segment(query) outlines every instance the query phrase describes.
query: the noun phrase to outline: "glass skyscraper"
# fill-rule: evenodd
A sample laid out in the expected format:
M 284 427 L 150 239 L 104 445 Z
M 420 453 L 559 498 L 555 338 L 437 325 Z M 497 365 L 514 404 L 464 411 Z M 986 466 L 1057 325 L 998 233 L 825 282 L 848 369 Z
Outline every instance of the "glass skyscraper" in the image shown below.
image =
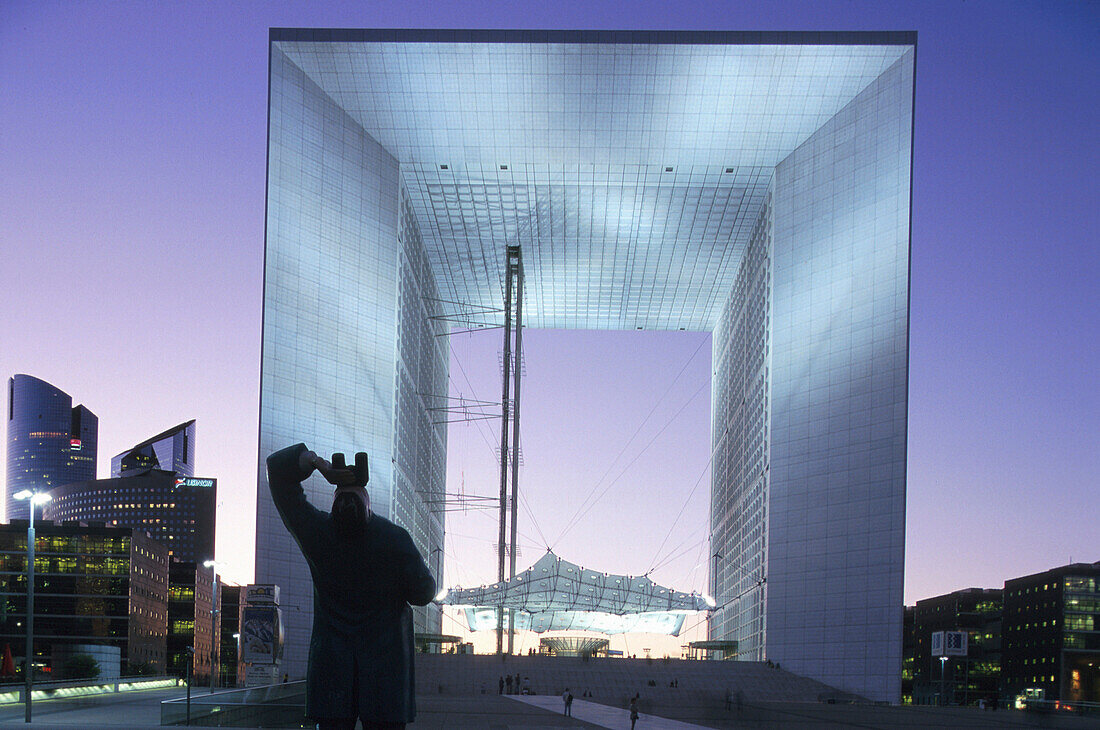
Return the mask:
M 5 499 L 7 520 L 29 518 L 29 502 L 14 499 L 13 495 L 25 489 L 44 491 L 63 484 L 95 479 L 98 430 L 98 416 L 82 405 L 73 406 L 71 396 L 50 384 L 31 375 L 17 374 L 9 379 L 7 422 L 7 454 Z
M 155 469 L 174 472 L 180 476 L 194 476 L 195 430 L 195 420 L 191 419 L 156 435 L 113 457 L 111 461 L 111 477 L 130 476 L 144 470 Z
M 262 459 L 277 448 L 303 440 L 318 452 L 367 450 L 372 456 L 371 492 L 377 511 L 407 528 L 440 577 L 446 432 L 429 411 L 447 394 L 448 344 L 444 317 L 502 308 L 505 248 L 521 247 L 525 276 L 523 324 L 537 328 L 690 330 L 713 333 L 711 579 L 717 607 L 710 619 L 710 638 L 738 641 L 740 658 L 777 660 L 786 668 L 875 700 L 898 701 L 900 688 L 907 406 L 910 180 L 916 35 L 904 32 L 777 33 L 765 32 L 433 31 L 272 29 L 270 40 L 267 212 L 257 531 L 257 581 L 279 583 L 288 606 L 286 657 L 292 675 L 304 669 L 311 617 L 310 576 L 269 499 Z M 417 612 L 417 630 L 439 632 L 438 609 Z M 316 505 L 330 500 L 328 488 L 315 480 L 307 489 Z

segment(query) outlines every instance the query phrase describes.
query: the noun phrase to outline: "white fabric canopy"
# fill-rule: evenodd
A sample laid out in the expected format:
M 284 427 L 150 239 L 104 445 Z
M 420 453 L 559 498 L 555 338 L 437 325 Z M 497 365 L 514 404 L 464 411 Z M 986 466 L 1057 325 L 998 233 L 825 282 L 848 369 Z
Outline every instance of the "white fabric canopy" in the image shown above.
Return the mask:
M 472 631 L 496 629 L 496 607 L 500 606 L 515 611 L 517 629 L 539 632 L 565 630 L 586 630 L 609 634 L 644 632 L 678 635 L 687 614 L 707 610 L 710 606 L 705 597 L 697 593 L 686 593 L 657 585 L 647 577 L 610 574 L 590 570 L 563 560 L 549 551 L 533 565 L 512 579 L 471 589 L 455 588 L 450 590 L 442 602 L 448 605 L 465 607 L 467 621 Z

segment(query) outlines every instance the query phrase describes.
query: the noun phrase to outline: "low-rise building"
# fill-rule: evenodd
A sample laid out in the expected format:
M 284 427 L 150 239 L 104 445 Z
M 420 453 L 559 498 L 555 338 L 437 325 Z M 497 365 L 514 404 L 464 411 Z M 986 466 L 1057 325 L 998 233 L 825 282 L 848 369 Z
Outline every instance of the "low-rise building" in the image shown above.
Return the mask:
M 220 620 L 220 665 L 221 663 L 219 685 L 226 687 L 237 687 L 239 656 L 240 608 L 242 586 L 222 584 L 219 586 Z
M 167 650 L 167 670 L 169 674 L 182 677 L 187 676 L 189 656 L 192 663 L 191 674 L 194 681 L 200 684 L 209 683 L 213 642 L 220 642 L 220 630 L 212 615 L 213 598 L 212 594 L 214 575 L 213 570 L 200 564 L 172 560 L 169 567 L 168 621 Z
M 168 574 L 168 550 L 141 530 L 81 524 L 58 524 L 36 519 L 35 552 L 34 665 L 42 671 L 54 674 L 53 652 L 64 655 L 68 645 L 97 645 L 118 647 L 120 658 L 119 671 L 125 674 L 139 671 L 164 672 L 166 665 Z M 0 593 L 6 609 L 0 622 L 0 644 L 9 644 L 15 652 L 24 650 L 27 610 L 27 520 L 16 520 L 0 527 Z
M 918 704 L 972 704 L 983 698 L 991 699 L 999 693 L 1001 658 L 1001 627 L 1002 589 L 970 588 L 916 602 L 913 622 L 914 644 L 912 669 L 913 675 L 913 703 Z M 932 635 L 941 631 L 966 632 L 968 641 L 966 657 L 951 656 L 944 660 L 933 654 Z
M 1021 696 L 1063 701 L 1100 701 L 1100 562 L 1070 564 L 1039 573 L 1006 581 L 1004 591 L 1004 653 L 1003 686 L 1009 699 Z

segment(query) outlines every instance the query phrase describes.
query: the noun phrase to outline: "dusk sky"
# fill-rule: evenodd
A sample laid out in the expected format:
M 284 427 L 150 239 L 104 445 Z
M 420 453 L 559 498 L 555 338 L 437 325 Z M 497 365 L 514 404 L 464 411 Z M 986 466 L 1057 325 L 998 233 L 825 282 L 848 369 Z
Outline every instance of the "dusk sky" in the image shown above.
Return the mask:
M 231 580 L 250 582 L 253 570 L 264 215 L 268 27 L 317 27 L 812 30 L 918 30 L 913 201 L 909 443 L 905 602 L 969 586 L 1000 587 L 1005 579 L 1076 561 L 1100 561 L 1100 365 L 1100 241 L 1099 228 L 1100 3 L 660 2 L 403 2 L 65 3 L 5 1 L 0 15 L 0 378 L 23 372 L 52 382 L 99 415 L 99 476 L 108 476 L 111 455 L 179 422 L 197 418 L 197 474 L 219 478 L 217 554 Z M 526 566 L 550 546 L 565 559 L 606 572 L 650 573 L 657 582 L 687 590 L 706 589 L 710 438 L 710 338 L 699 333 L 526 331 L 520 566 Z M 495 581 L 495 514 L 449 513 L 445 585 Z M 495 495 L 498 423 L 486 421 L 449 430 L 449 491 Z M 451 393 L 499 400 L 499 331 L 452 337 Z

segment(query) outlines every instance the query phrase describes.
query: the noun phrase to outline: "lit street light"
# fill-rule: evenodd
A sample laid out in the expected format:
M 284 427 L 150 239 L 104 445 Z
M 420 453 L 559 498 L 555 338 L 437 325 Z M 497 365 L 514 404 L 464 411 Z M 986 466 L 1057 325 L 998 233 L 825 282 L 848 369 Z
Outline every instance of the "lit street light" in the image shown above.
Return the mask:
M 33 651 L 34 589 L 35 536 L 34 523 L 34 504 L 44 504 L 52 498 L 48 493 L 36 492 L 25 489 L 13 495 L 16 500 L 29 500 L 29 518 L 27 536 L 27 603 L 26 626 L 26 656 L 24 664 L 25 680 L 25 722 L 30 724 L 32 715 Z

